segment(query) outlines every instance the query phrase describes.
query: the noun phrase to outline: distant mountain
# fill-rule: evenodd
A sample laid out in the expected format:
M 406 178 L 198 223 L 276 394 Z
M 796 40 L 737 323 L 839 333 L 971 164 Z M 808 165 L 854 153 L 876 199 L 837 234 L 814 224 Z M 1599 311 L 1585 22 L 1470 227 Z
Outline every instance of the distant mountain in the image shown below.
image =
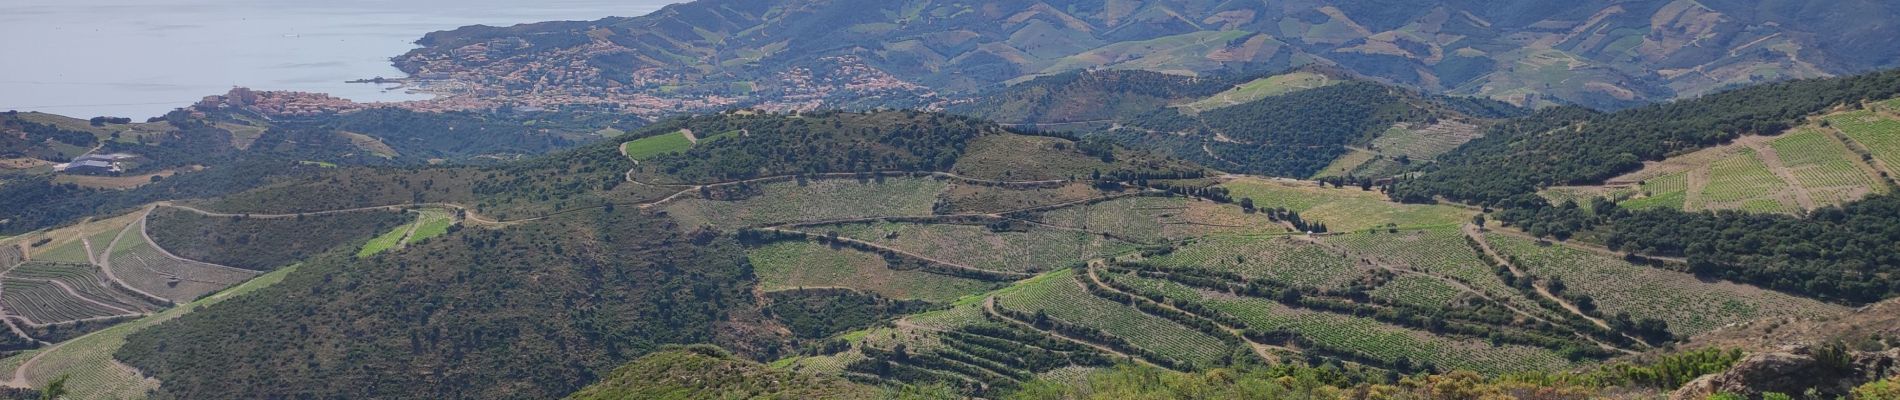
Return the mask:
M 1819 3 L 1787 0 L 1633 1 L 1590 0 L 1573 2 L 1442 0 L 1421 2 L 1380 0 L 1164 1 L 1003 0 L 978 3 L 940 0 L 706 0 L 671 6 L 647 16 L 498 27 L 474 26 L 426 35 L 419 48 L 395 59 L 397 66 L 418 79 L 474 84 L 473 91 L 528 105 L 576 101 L 612 103 L 633 111 L 659 112 L 745 105 L 796 109 L 823 106 L 908 106 L 939 103 L 1009 82 L 1082 69 L 1138 69 L 1184 75 L 1275 70 L 1310 64 L 1333 65 L 1355 73 L 1434 92 L 1491 97 L 1523 105 L 1570 103 L 1606 109 L 1700 94 L 1750 83 L 1853 73 L 1900 64 L 1900 48 L 1884 44 L 1899 31 L 1900 3 L 1866 0 Z

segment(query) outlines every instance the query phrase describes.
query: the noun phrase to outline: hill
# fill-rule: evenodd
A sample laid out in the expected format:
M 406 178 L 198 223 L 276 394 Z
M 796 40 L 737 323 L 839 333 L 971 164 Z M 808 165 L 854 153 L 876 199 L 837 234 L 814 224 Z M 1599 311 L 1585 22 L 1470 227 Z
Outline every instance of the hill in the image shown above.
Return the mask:
M 1394 6 L 1390 2 L 1359 0 L 1293 0 L 1249 3 L 1202 0 L 1163 3 L 1050 0 L 976 4 L 948 1 L 803 0 L 791 2 L 709 0 L 671 6 L 646 16 L 526 24 L 508 27 L 473 26 L 428 34 L 417 42 L 423 46 L 395 59 L 397 67 L 419 80 L 461 83 L 523 104 L 548 104 L 561 95 L 619 104 L 639 113 L 661 113 L 681 109 L 707 111 L 734 105 L 755 105 L 776 110 L 827 107 L 914 106 L 964 98 L 967 94 L 1041 76 L 1088 69 L 1146 70 L 1181 75 L 1277 70 L 1311 64 L 1327 65 L 1430 92 L 1484 96 L 1524 105 L 1577 104 L 1616 109 L 1653 101 L 1692 97 L 1736 86 L 1789 79 L 1851 74 L 1896 65 L 1900 58 L 1878 44 L 1893 33 L 1889 21 L 1900 11 L 1888 2 L 1861 0 L 1823 6 L 1797 1 L 1663 1 L 1635 3 L 1600 0 L 1555 4 L 1514 4 L 1445 0 Z
M 352 248 L 311 259 L 281 283 L 131 335 L 116 356 L 135 367 L 164 378 L 160 398 L 255 397 L 291 392 L 353 397 L 557 398 L 595 380 L 610 368 L 656 349 L 659 344 L 713 342 L 761 355 L 777 351 L 747 289 L 753 284 L 742 253 L 730 239 L 695 243 L 664 221 L 627 209 L 578 213 L 497 231 L 465 230 L 381 256 L 358 260 Z M 366 352 L 386 354 L 373 359 L 349 356 Z M 352 384 L 313 384 L 347 378 Z M 240 325 L 260 326 L 257 330 L 228 329 Z M 289 382 L 312 382 L 287 388 Z
M 163 180 L 92 204 L 142 210 L 130 215 L 74 211 L 72 215 L 109 217 L 6 239 L 0 313 L 24 335 L 60 343 L 9 346 L 15 386 L 40 385 L 61 373 L 87 371 L 74 384 L 89 394 L 148 392 L 153 398 L 391 397 L 469 398 L 648 397 L 712 390 L 731 396 L 900 396 L 1061 398 L 1087 389 L 1168 397 L 1176 390 L 1215 395 L 1256 389 L 1286 396 L 1399 393 L 1581 397 L 1672 392 L 1704 374 L 1748 375 L 1777 352 L 1678 347 L 1761 322 L 1857 315 L 1849 306 L 1890 298 L 1897 196 L 1886 192 L 1794 214 L 1637 209 L 1605 200 L 1555 204 L 1537 193 L 1551 176 L 1637 167 L 1586 158 L 1634 149 L 1695 158 L 1701 149 L 1751 154 L 1721 145 L 1721 127 L 1841 126 L 1844 149 L 1865 128 L 1878 139 L 1891 73 L 1771 85 L 1610 114 L 1562 107 L 1515 118 L 1495 102 L 1447 97 L 1305 69 L 1237 78 L 1203 87 L 1144 72 L 1094 72 L 1022 84 L 1049 90 L 1001 97 L 986 110 L 1088 110 L 1049 100 L 1081 92 L 1152 112 L 1116 124 L 1175 127 L 1206 143 L 1255 148 L 1254 169 L 1313 180 L 1219 172 L 1162 150 L 1117 145 L 1115 131 L 1086 135 L 1020 130 L 966 116 L 916 111 L 769 113 L 746 109 L 662 120 L 607 140 L 539 156 L 470 164 L 297 166 L 241 180 L 241 189 L 200 188 L 225 167 Z M 188 272 L 122 279 L 168 304 L 130 304 L 110 285 L 75 286 L 94 263 L 109 277 L 154 259 Z M 125 323 L 49 337 L 34 324 L 109 311 L 126 310 Z M 1487 135 L 1460 146 L 1419 125 L 1481 122 Z M 1884 357 L 1888 342 L 1860 340 L 1854 357 Z M 1357 154 L 1433 155 L 1436 162 L 1407 164 Z M 1880 374 L 1872 373 L 1818 390 L 1837 395 Z M 1687 137 L 1708 141 L 1633 144 L 1620 141 Z M 1822 350 L 1795 354 L 1815 361 L 1850 353 Z M 1513 167 L 1484 182 L 1478 166 Z M 1800 152 L 1777 152 L 1774 159 L 1802 166 Z M 111 235 L 102 263 L 92 243 Z M 1540 166 L 1532 154 L 1571 162 Z M 1370 170 L 1390 179 L 1358 179 Z
M 448 167 L 412 169 L 325 169 L 312 176 L 191 205 L 233 214 L 212 218 L 178 210 L 165 211 L 156 226 L 175 231 L 169 239 L 204 257 L 237 257 L 240 253 L 201 252 L 218 238 L 260 247 L 261 252 L 229 262 L 266 268 L 292 259 L 302 261 L 283 281 L 213 307 L 178 316 L 176 321 L 128 333 L 124 347 L 103 348 L 140 370 L 168 378 L 160 397 L 243 397 L 283 392 L 281 373 L 324 379 L 384 368 L 439 371 L 422 375 L 380 373 L 348 389 L 295 388 L 376 396 L 406 396 L 417 393 L 454 397 L 543 397 L 563 395 L 662 343 L 714 342 L 756 358 L 769 358 L 805 341 L 782 336 L 779 326 L 805 327 L 786 306 L 801 301 L 816 309 L 843 310 L 826 295 L 800 301 L 790 292 L 757 298 L 745 293 L 780 275 L 754 274 L 732 236 L 679 223 L 690 212 L 706 213 L 716 221 L 763 213 L 771 207 L 828 207 L 836 203 L 796 189 L 810 183 L 888 191 L 925 187 L 918 214 L 884 214 L 889 208 L 871 206 L 854 215 L 930 215 L 936 206 L 1005 211 L 1067 201 L 1065 195 L 1081 200 L 1115 194 L 1096 189 L 1084 178 L 998 182 L 949 172 L 828 176 L 816 173 L 806 182 L 775 178 L 749 183 L 682 186 L 651 195 L 631 187 L 659 188 L 650 184 L 568 186 L 568 182 L 625 181 L 634 162 L 618 155 L 615 143 L 601 143 L 549 157 L 479 169 Z M 935 129 L 944 138 L 972 141 L 967 157 L 929 165 L 982 172 L 1001 170 L 986 164 L 1027 151 L 1047 151 L 1045 159 L 1074 158 L 1089 170 L 1047 169 L 1064 175 L 1103 172 L 1133 179 L 1139 172 L 1178 165 L 1158 158 L 1136 164 L 1139 153 L 1109 163 L 1085 154 L 1067 139 L 1016 135 L 991 127 L 955 134 L 953 129 Z M 400 206 L 416 200 L 452 204 L 493 204 L 478 208 L 458 205 L 472 229 L 450 229 L 440 237 L 361 258 L 357 246 L 312 242 L 277 246 L 288 230 L 302 229 L 360 244 L 392 225 L 387 211 L 365 210 L 330 216 L 328 210 L 347 210 L 390 201 Z M 821 132 L 758 128 L 745 135 L 700 144 L 699 150 L 729 152 L 758 145 L 753 141 L 827 137 L 854 144 L 855 124 L 889 127 L 894 118 L 951 121 L 952 117 L 893 112 L 794 116 L 729 116 L 731 120 L 674 121 L 696 127 L 727 123 L 755 127 L 810 123 Z M 980 272 L 958 273 L 889 253 L 890 267 L 932 270 L 898 278 L 970 280 L 952 287 L 951 298 L 1000 279 Z M 513 365 L 542 365 L 532 354 L 551 354 L 556 348 L 570 360 L 585 352 L 587 361 L 528 377 L 498 378 Z M 550 209 L 542 196 L 558 193 L 572 187 L 577 199 L 634 194 L 637 200 Z M 278 319 L 281 339 L 267 339 L 222 328 L 258 318 Z M 361 362 L 345 354 L 397 347 L 406 348 L 398 361 Z M 233 376 L 201 369 L 227 363 L 251 363 L 271 375 Z M 346 317 L 355 322 L 320 328 L 310 320 L 269 317 L 288 313 Z M 769 224 L 817 222 L 823 216 L 796 212 L 788 219 L 734 219 Z M 847 149 L 820 146 L 794 160 L 825 160 Z M 846 152 L 873 159 L 900 147 L 874 146 Z M 308 338 L 327 336 L 336 346 L 278 346 L 270 343 L 310 343 Z M 1029 148 L 980 144 L 995 140 L 1043 144 Z M 331 360 L 289 369 L 282 362 L 312 358 Z M 415 315 L 423 304 L 445 304 L 428 316 Z M 669 124 L 633 135 L 650 135 L 681 129 Z M 495 267 L 538 266 L 508 274 L 495 274 Z M 482 186 L 500 177 L 519 177 L 515 184 Z M 676 327 L 665 332 L 639 329 L 652 323 Z M 929 142 L 919 130 L 897 138 Z M 392 301 L 399 292 L 430 297 Z M 846 190 L 844 200 L 874 198 Z M 210 352 L 230 356 L 213 360 L 200 357 Z M 625 295 L 595 299 L 602 290 Z M 542 346 L 546 352 L 521 352 L 521 348 Z M 609 314 L 628 322 L 599 322 Z M 518 195 L 544 200 L 515 203 Z M 807 195 L 780 196 L 782 188 Z M 594 304 L 577 313 L 574 302 Z M 489 360 L 472 365 L 467 356 Z
M 663 135 L 681 131 L 705 134 L 709 138 L 685 149 L 645 158 L 628 176 L 643 182 L 661 184 L 721 182 L 783 175 L 921 171 L 955 171 L 980 180 L 1064 180 L 1096 174 L 1183 177 L 1203 173 L 1196 166 L 1120 149 L 1105 144 L 1082 142 L 1061 134 L 1037 137 L 1012 131 L 994 123 L 965 117 L 910 111 L 864 113 L 824 112 L 789 115 L 730 113 L 670 120 L 633 136 Z M 1014 163 L 1027 161 L 1041 163 L 1030 169 Z
M 1569 108 L 1550 109 L 1493 127 L 1486 135 L 1448 154 L 1412 178 L 1395 182 L 1387 192 L 1402 201 L 1421 202 L 1449 199 L 1500 209 L 1493 217 L 1537 236 L 1564 239 L 1576 237 L 1635 255 L 1675 259 L 1678 269 L 1707 276 L 1750 282 L 1786 292 L 1860 305 L 1887 298 L 1895 290 L 1882 278 L 1897 266 L 1884 251 L 1863 252 L 1834 240 L 1867 241 L 1878 248 L 1895 239 L 1873 228 L 1890 219 L 1884 212 L 1893 202 L 1891 194 L 1876 194 L 1859 201 L 1807 211 L 1798 216 L 1683 212 L 1687 206 L 1792 212 L 1804 191 L 1816 205 L 1813 188 L 1858 188 L 1865 192 L 1892 192 L 1870 174 L 1855 182 L 1800 184 L 1801 191 L 1788 190 L 1790 178 L 1798 184 L 1802 178 L 1786 164 L 1822 164 L 1833 158 L 1836 170 L 1854 171 L 1854 157 L 1870 165 L 1882 165 L 1877 153 L 1840 154 L 1846 143 L 1880 142 L 1883 101 L 1900 95 L 1900 72 L 1886 71 L 1851 77 L 1797 81 L 1751 87 L 1683 101 L 1608 113 Z M 1535 192 L 1550 186 L 1599 184 L 1614 177 L 1643 170 L 1645 161 L 1663 161 L 1670 155 L 1706 156 L 1725 151 L 1734 156 L 1711 157 L 1706 173 L 1684 174 L 1681 185 L 1667 175 L 1646 182 L 1653 196 L 1627 202 L 1628 208 L 1606 201 L 1555 204 Z M 1794 149 L 1804 139 L 1830 139 L 1796 131 L 1776 140 L 1795 140 L 1787 159 L 1770 143 L 1763 150 L 1702 150 L 1740 139 L 1748 147 L 1747 135 L 1776 133 L 1812 123 L 1814 128 L 1845 121 L 1844 131 L 1862 132 L 1862 139 L 1848 138 L 1835 148 L 1805 155 Z M 1689 203 L 1688 178 L 1695 178 L 1697 202 Z M 1771 150 L 1780 174 L 1761 155 Z M 1702 178 L 1719 178 L 1724 184 L 1708 185 Z M 1812 252 L 1808 248 L 1830 248 L 1844 251 Z M 1810 117 L 1846 113 L 1810 122 Z
M 1085 71 L 1040 78 L 981 96 L 978 100 L 951 106 L 949 110 L 1036 129 L 1082 132 L 1132 148 L 1147 149 L 1228 171 L 1302 178 L 1317 176 L 1341 177 L 1387 177 L 1417 161 L 1422 164 L 1478 135 L 1479 126 L 1523 111 L 1494 101 L 1431 95 L 1360 79 L 1336 69 L 1311 67 L 1277 73 L 1193 78 L 1141 71 Z
M 220 196 L 310 174 L 335 166 L 409 167 L 442 163 L 477 165 L 528 157 L 604 139 L 603 128 L 634 129 L 647 123 L 639 118 L 582 111 L 508 114 L 435 113 L 376 108 L 349 113 L 270 118 L 244 108 L 193 106 L 147 122 L 109 121 L 94 122 L 41 113 L 0 113 L 0 186 L 0 198 L 11 206 L 0 212 L 0 231 L 18 233 L 67 223 L 86 215 L 125 210 L 156 201 Z M 112 169 L 55 171 L 55 166 L 85 155 L 109 156 Z

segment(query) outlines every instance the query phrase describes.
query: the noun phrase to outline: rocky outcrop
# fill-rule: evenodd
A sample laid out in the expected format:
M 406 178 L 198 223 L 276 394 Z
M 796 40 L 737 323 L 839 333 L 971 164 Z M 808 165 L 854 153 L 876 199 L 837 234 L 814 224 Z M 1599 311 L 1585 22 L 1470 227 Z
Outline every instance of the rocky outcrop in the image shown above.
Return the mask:
M 1793 348 L 1782 351 L 1755 354 L 1747 357 L 1725 372 L 1704 376 L 1689 383 L 1672 394 L 1671 400 L 1701 400 L 1718 393 L 1732 393 L 1757 398 L 1764 393 L 1802 394 L 1812 389 L 1821 393 L 1827 398 L 1844 395 L 1859 385 L 1893 375 L 1896 369 L 1896 361 L 1900 361 L 1900 349 L 1890 349 L 1883 352 L 1849 352 L 1846 359 L 1816 354 L 1825 352 L 1810 348 Z

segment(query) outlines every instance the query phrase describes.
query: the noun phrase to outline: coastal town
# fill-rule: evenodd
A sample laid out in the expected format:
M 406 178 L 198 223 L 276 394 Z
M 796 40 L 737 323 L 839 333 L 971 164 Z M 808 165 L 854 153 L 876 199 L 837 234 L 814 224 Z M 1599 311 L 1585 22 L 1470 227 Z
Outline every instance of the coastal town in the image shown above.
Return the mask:
M 207 96 L 193 106 L 199 110 L 244 109 L 269 117 L 296 117 L 353 112 L 382 106 L 422 112 L 482 111 L 502 108 L 557 109 L 566 106 L 604 107 L 625 113 L 654 117 L 675 113 L 688 113 L 742 107 L 779 112 L 806 111 L 828 107 L 840 107 L 865 98 L 898 97 L 919 99 L 926 104 L 941 104 L 943 100 L 931 88 L 904 80 L 855 56 L 823 57 L 808 65 L 794 66 L 755 80 L 694 79 L 658 68 L 645 68 L 609 78 L 609 72 L 588 63 L 550 63 L 563 58 L 524 57 L 510 62 L 496 62 L 491 54 L 511 49 L 510 40 L 469 45 L 451 52 L 453 58 L 412 57 L 403 61 L 417 72 L 406 78 L 376 78 L 351 81 L 366 84 L 399 84 L 397 89 L 433 95 L 432 99 L 381 103 L 357 102 L 321 93 L 258 90 L 235 88 L 225 94 Z

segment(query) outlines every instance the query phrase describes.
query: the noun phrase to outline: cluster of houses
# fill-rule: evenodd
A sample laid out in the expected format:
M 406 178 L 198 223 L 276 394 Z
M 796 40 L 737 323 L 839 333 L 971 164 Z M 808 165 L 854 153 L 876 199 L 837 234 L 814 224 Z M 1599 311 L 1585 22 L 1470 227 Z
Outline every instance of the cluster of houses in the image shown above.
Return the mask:
M 112 154 L 90 154 L 81 156 L 67 163 L 54 165 L 55 171 L 72 174 L 97 175 L 111 175 L 121 173 L 124 169 L 121 163 L 138 157 L 132 154 L 122 153 L 114 153 Z

